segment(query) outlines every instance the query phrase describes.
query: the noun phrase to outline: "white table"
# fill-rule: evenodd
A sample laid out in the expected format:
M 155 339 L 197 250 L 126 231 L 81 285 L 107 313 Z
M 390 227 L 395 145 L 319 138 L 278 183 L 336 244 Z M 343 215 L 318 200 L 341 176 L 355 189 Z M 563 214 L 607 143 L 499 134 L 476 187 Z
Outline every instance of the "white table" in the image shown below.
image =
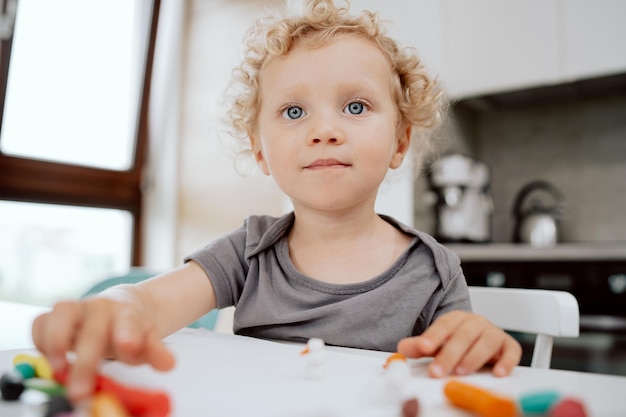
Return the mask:
M 185 329 L 165 339 L 177 358 L 177 366 L 172 372 L 160 373 L 145 366 L 133 367 L 114 362 L 105 363 L 102 372 L 127 385 L 161 389 L 168 392 L 173 403 L 174 417 L 246 416 L 301 417 L 400 416 L 399 403 L 385 393 L 383 365 L 388 353 L 329 347 L 325 353 L 325 375 L 318 379 L 308 378 L 306 371 L 306 357 L 299 354 L 303 346 L 255 339 L 203 330 Z M 496 378 L 486 371 L 462 379 L 514 397 L 533 390 L 558 389 L 563 395 L 579 397 L 586 405 L 591 417 L 622 417 L 626 415 L 626 377 L 555 370 L 539 370 L 518 366 L 511 377 Z M 417 397 L 420 404 L 420 417 L 458 417 L 471 415 L 449 405 L 443 395 L 442 387 L 446 379 L 432 379 L 426 376 L 427 360 L 411 361 L 411 378 L 405 385 L 405 394 Z M 4 417 L 19 417 L 21 412 L 18 405 L 0 401 L 0 415 Z M 11 358 L 23 349 L 0 351 L 0 371 L 6 371 L 10 366 Z

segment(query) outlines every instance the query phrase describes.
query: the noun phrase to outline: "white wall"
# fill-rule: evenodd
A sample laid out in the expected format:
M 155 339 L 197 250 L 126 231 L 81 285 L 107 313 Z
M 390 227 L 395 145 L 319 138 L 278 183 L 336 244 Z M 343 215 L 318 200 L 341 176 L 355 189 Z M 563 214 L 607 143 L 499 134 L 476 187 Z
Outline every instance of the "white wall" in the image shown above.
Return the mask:
M 171 269 L 180 262 L 175 256 L 175 250 L 177 246 L 178 186 L 178 143 L 180 127 L 181 69 L 183 37 L 185 20 L 185 3 L 174 0 L 162 0 L 159 23 L 159 29 L 155 51 L 149 111 L 149 143 L 146 168 L 144 172 L 145 177 L 143 219 L 144 265 L 156 271 Z
M 243 34 L 266 6 L 277 1 L 229 0 L 195 0 L 188 3 L 187 25 L 182 86 L 183 93 L 179 150 L 178 240 L 177 255 L 179 259 L 202 246 L 240 226 L 246 217 L 252 214 L 281 215 L 283 194 L 270 178 L 256 171 L 243 177 L 235 168 L 235 161 L 229 150 L 232 139 L 220 130 L 219 122 L 224 110 L 222 105 L 223 94 L 230 77 L 231 70 L 240 60 Z

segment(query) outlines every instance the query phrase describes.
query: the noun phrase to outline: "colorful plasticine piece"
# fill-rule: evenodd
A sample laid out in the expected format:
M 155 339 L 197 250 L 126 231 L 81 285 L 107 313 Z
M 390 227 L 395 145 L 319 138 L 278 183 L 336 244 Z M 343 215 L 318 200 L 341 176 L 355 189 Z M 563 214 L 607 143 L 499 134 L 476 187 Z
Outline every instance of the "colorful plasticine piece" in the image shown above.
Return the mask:
M 131 417 L 122 404 L 114 395 L 104 392 L 95 393 L 91 406 L 91 417 Z
M 325 373 L 325 342 L 319 338 L 310 338 L 308 341 L 303 351 L 301 351 L 301 355 L 307 355 L 307 375 L 311 378 L 321 378 Z
M 14 369 L 20 373 L 24 379 L 34 378 L 36 376 L 36 372 L 34 368 L 31 364 L 22 362 L 21 362 L 14 365 Z
M 2 375 L 0 379 L 0 391 L 2 399 L 8 401 L 13 401 L 18 400 L 25 388 L 24 384 L 24 380 L 21 374 L 15 370 L 11 370 Z
M 20 401 L 22 408 L 23 412 L 23 416 L 42 416 L 45 412 L 47 403 L 49 402 L 49 396 L 42 392 L 36 390 L 26 389 L 20 397 Z
M 444 387 L 444 394 L 455 406 L 478 414 L 483 417 L 514 417 L 518 415 L 516 403 L 513 399 L 503 396 L 497 395 L 485 389 L 457 380 L 449 380 Z
M 31 365 L 34 369 L 36 377 L 47 379 L 53 379 L 53 374 L 52 367 L 44 356 L 40 355 L 32 355 L 25 353 L 20 353 L 15 356 L 12 363 L 14 367 L 21 363 L 25 363 Z
M 53 380 L 46 379 L 40 378 L 29 378 L 24 381 L 24 384 L 27 389 L 32 389 L 40 391 L 50 396 L 63 395 L 65 394 L 65 387 L 57 382 Z
M 406 356 L 396 352 L 397 353 L 392 353 L 386 360 L 385 365 L 384 363 L 383 368 L 387 369 L 392 362 L 396 361 L 400 361 L 407 362 L 407 360 Z
M 308 355 L 312 353 L 321 351 L 324 349 L 325 345 L 324 341 L 322 339 L 318 338 L 310 338 L 305 346 L 305 348 L 301 351 L 301 355 Z
M 417 398 L 413 397 L 405 401 L 402 406 L 402 417 L 418 417 L 419 413 L 419 404 Z
M 165 393 L 160 391 L 139 389 L 122 385 L 107 377 L 100 375 L 96 377 L 95 393 L 100 393 L 102 392 L 111 394 L 117 398 L 124 406 L 128 413 L 135 417 L 166 417 L 170 415 L 171 407 L 169 396 Z M 67 370 L 55 373 L 55 379 L 62 384 L 65 384 L 67 380 Z
M 50 398 L 47 404 L 46 411 L 43 417 L 58 417 L 62 413 L 67 413 L 71 412 L 75 409 L 72 404 L 68 398 L 64 395 L 55 395 Z
M 585 407 L 582 402 L 574 398 L 564 398 L 553 407 L 551 409 L 549 413 L 549 417 L 587 417 L 588 415 Z
M 524 394 L 519 398 L 519 404 L 523 413 L 528 414 L 542 414 L 548 411 L 553 405 L 557 403 L 561 396 L 558 391 L 539 391 L 537 392 L 532 392 Z
M 48 395 L 63 394 L 64 388 L 51 379 L 52 371 L 48 361 L 42 356 L 35 356 L 24 353 L 20 353 L 15 356 L 12 361 L 14 369 L 4 374 L 0 380 L 0 389 L 3 399 L 13 401 L 19 399 L 23 391 L 30 389 L 34 389 L 42 392 Z

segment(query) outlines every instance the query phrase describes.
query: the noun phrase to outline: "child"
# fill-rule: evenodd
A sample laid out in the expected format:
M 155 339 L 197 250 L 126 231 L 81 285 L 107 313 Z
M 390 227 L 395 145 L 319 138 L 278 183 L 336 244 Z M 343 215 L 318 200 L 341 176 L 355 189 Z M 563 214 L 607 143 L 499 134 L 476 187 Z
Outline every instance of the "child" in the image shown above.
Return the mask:
M 91 299 L 57 303 L 52 311 L 37 318 L 33 325 L 33 338 L 38 349 L 46 355 L 55 369 L 66 367 L 66 352 L 76 353 L 67 392 L 75 401 L 90 395 L 101 358 L 109 356 L 130 364 L 147 363 L 162 371 L 174 367 L 174 357 L 160 339 L 190 323 L 212 309 L 235 305 L 234 332 L 242 335 L 304 342 L 313 337 L 323 339 L 327 344 L 399 352 L 411 357 L 435 356 L 428 370 L 433 377 L 470 373 L 491 362 L 494 375 L 508 375 L 520 360 L 521 348 L 515 340 L 483 318 L 472 314 L 467 288 L 458 258 L 429 236 L 373 211 L 378 189 L 388 170 L 400 167 L 412 144 L 417 155 L 424 155 L 426 141 L 416 142 L 441 121 L 441 92 L 414 55 L 402 49 L 383 32 L 374 14 L 367 12 L 353 18 L 346 8 L 337 8 L 331 0 L 309 0 L 303 16 L 293 16 L 255 26 L 248 39 L 245 61 L 235 74 L 240 87 L 230 115 L 240 138 L 245 138 L 261 170 L 272 177 L 293 202 L 293 212 L 282 217 L 251 216 L 242 227 L 188 257 L 183 267 L 136 285 L 116 286 Z

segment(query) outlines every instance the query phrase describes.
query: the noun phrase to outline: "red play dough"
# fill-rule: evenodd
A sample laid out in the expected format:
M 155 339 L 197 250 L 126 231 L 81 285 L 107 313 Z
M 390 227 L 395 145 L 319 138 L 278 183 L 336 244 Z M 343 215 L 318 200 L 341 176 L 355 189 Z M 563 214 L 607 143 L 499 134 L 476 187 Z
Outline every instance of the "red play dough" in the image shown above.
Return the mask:
M 565 398 L 557 403 L 550 411 L 549 417 L 587 417 L 586 410 L 584 406 L 579 400 L 572 398 Z

